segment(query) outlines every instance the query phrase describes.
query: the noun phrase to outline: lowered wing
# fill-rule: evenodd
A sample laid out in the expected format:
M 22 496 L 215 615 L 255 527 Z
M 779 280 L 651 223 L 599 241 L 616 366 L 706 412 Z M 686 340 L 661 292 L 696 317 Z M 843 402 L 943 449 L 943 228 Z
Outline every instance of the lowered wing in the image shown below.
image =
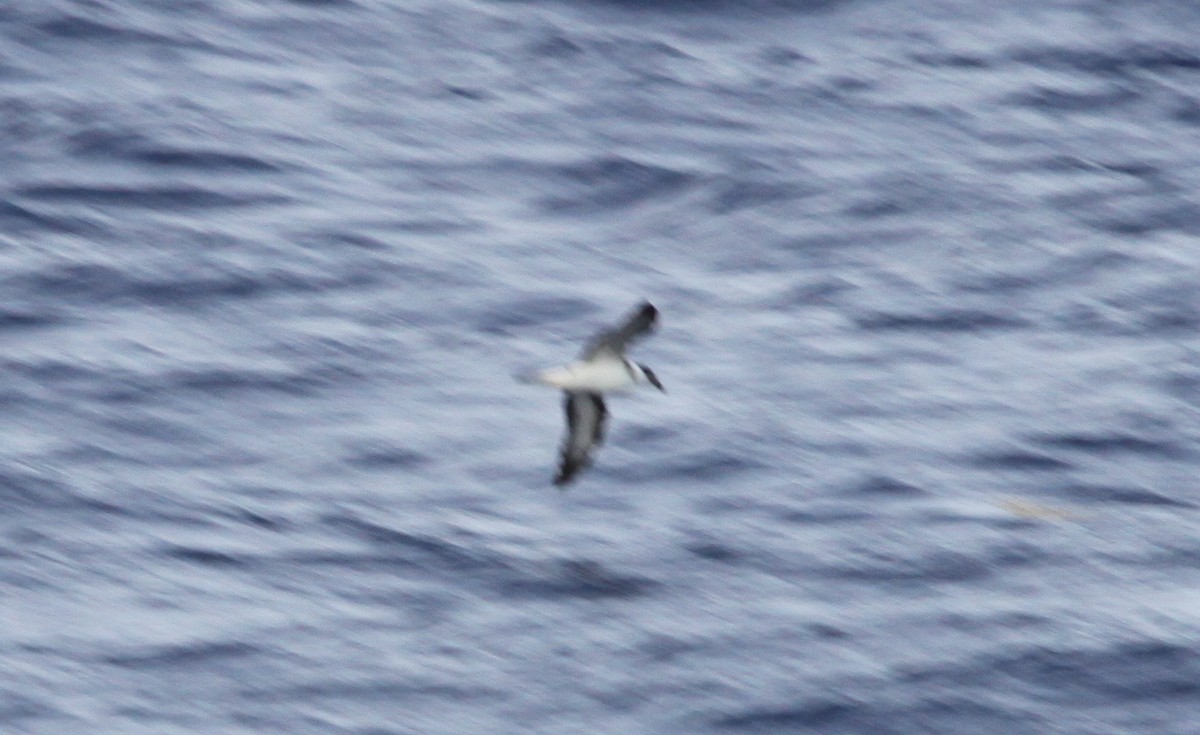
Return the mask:
M 582 393 L 568 392 L 564 402 L 567 424 L 567 432 L 560 450 L 560 460 L 559 471 L 554 480 L 554 484 L 561 486 L 570 482 L 578 471 L 587 467 L 591 461 L 591 453 L 595 447 L 603 443 L 608 413 L 601 395 L 597 393 Z

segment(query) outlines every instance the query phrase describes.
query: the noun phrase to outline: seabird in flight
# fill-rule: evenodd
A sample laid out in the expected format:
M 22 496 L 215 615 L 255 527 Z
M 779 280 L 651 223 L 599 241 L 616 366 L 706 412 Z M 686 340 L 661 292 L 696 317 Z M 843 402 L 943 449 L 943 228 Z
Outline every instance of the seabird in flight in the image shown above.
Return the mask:
M 588 343 L 578 361 L 562 367 L 541 371 L 525 378 L 529 382 L 536 382 L 562 389 L 565 395 L 564 404 L 568 430 L 560 450 L 560 464 L 553 484 L 562 486 L 572 481 L 578 472 L 590 465 L 592 450 L 603 442 L 608 415 L 603 396 L 605 392 L 630 390 L 640 385 L 649 384 L 665 392 L 661 382 L 650 368 L 625 357 L 626 346 L 653 330 L 657 323 L 658 311 L 650 302 L 643 302 L 619 327 L 601 332 Z

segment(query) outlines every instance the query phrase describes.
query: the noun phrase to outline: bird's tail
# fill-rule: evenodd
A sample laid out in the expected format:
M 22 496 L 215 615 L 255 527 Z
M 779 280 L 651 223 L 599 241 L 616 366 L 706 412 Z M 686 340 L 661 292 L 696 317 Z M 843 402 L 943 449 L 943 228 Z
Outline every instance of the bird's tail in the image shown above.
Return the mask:
M 518 372 L 513 374 L 514 379 L 519 383 L 528 384 L 539 384 L 543 382 L 541 379 L 539 371 L 531 370 Z

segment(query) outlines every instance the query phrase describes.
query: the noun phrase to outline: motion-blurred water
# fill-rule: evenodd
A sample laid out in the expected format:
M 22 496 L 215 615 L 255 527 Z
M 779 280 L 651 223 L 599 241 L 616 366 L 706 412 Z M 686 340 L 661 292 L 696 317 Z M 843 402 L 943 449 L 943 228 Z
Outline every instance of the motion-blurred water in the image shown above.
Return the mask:
M 1195 733 L 1200 712 L 1200 240 L 1200 5 L 1172 0 L 976 3 L 881 0 L 527 0 L 16 0 L 0 4 L 0 724 L 2 733 L 872 733 Z M 550 487 L 562 412 L 555 392 L 512 382 L 512 372 L 567 361 L 589 335 L 645 296 L 663 310 L 663 330 L 637 350 L 670 391 L 614 400 L 610 444 L 567 494 Z

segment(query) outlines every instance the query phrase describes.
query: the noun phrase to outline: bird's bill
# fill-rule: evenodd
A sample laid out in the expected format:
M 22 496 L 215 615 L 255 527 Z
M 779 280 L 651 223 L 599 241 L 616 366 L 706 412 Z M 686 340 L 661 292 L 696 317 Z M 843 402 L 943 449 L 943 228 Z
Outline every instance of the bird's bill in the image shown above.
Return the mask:
M 643 366 L 641 367 L 647 379 L 651 384 L 662 392 L 666 392 L 664 387 L 661 382 L 653 371 Z

